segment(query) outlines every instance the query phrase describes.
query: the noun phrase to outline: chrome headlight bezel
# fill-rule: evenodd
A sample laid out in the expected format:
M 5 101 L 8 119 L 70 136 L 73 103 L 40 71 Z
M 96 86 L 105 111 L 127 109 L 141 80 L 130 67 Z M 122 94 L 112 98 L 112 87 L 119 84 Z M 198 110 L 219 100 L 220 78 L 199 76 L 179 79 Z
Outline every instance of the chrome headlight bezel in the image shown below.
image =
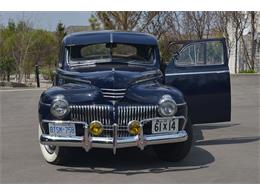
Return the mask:
M 167 94 L 162 96 L 159 102 L 158 113 L 159 111 L 160 116 L 165 117 L 170 117 L 175 115 L 178 109 L 177 106 L 176 102 L 174 101 L 170 95 Z M 166 105 L 169 109 L 171 106 L 172 110 L 171 113 L 166 113 L 164 109 L 163 110 L 163 106 L 165 107 Z
M 51 104 L 50 111 L 53 116 L 59 119 L 62 119 L 68 115 L 70 111 L 69 103 L 68 102 L 64 97 L 65 96 L 57 96 L 52 102 Z M 59 109 L 61 110 L 58 110 Z

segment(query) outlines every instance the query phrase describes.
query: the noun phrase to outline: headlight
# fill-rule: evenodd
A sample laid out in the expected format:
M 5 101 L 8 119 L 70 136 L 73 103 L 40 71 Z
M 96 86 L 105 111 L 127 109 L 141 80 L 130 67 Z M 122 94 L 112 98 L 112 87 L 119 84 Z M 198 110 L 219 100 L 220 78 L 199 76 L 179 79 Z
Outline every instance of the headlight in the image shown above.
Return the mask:
M 51 105 L 50 111 L 52 115 L 60 119 L 65 117 L 69 112 L 69 103 L 65 100 L 63 96 L 59 96 L 55 99 L 54 99 Z
M 159 102 L 159 108 L 158 110 L 160 115 L 164 117 L 167 117 L 174 116 L 174 115 L 177 111 L 177 106 L 175 102 L 170 95 L 166 95 L 162 96 L 162 97 Z

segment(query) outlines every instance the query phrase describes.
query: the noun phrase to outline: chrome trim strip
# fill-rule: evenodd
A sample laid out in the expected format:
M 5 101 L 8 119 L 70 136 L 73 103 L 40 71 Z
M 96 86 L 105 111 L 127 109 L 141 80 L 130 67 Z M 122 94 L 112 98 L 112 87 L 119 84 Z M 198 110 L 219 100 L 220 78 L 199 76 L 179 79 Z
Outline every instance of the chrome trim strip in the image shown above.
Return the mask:
M 125 96 L 117 96 L 107 95 L 103 95 L 103 97 L 114 98 L 123 98 Z
M 120 91 L 126 91 L 128 89 L 113 89 L 105 88 L 101 88 L 101 91 L 111 91 L 115 92 Z
M 178 106 L 182 106 L 187 104 L 185 101 L 184 103 L 176 104 Z
M 111 31 L 110 36 L 110 43 L 113 43 L 113 35 Z
M 117 124 L 113 124 L 113 139 L 114 137 L 113 142 L 113 153 L 115 156 L 117 147 L 117 143 L 118 135 L 117 137 L 118 125 Z
M 54 137 L 47 134 L 42 134 L 40 138 L 40 143 L 42 144 L 58 146 L 79 147 L 83 147 L 87 152 L 92 148 L 109 148 L 113 149 L 113 153 L 115 154 L 117 148 L 134 147 L 134 146 L 139 147 L 142 151 L 146 145 L 151 145 L 169 143 L 174 143 L 186 141 L 188 138 L 187 132 L 184 129 L 187 119 L 183 116 L 176 116 L 174 117 L 163 117 L 165 119 L 183 119 L 184 121 L 183 125 L 181 129 L 178 133 L 174 134 L 170 133 L 152 134 L 146 135 L 143 134 L 143 125 L 149 121 L 158 119 L 162 119 L 162 117 L 151 118 L 141 120 L 141 131 L 139 135 L 135 136 L 129 136 L 125 137 L 125 134 L 121 137 L 118 131 L 122 132 L 121 128 L 123 127 L 116 124 L 111 125 L 113 136 L 111 137 L 93 137 L 89 134 L 88 129 L 88 125 L 86 122 L 76 121 L 71 121 L 49 120 L 43 120 L 42 122 L 51 123 L 49 122 L 56 123 L 68 123 L 83 124 L 85 129 L 84 130 L 84 136 L 62 137 Z M 123 108 L 126 108 L 126 112 L 130 111 L 129 106 Z
M 152 145 L 168 143 L 176 143 L 186 141 L 188 138 L 187 132 L 184 130 L 182 130 L 175 134 L 165 134 L 149 135 L 145 135 L 144 134 L 142 146 L 138 136 L 133 136 L 125 138 L 118 138 L 117 140 L 116 147 L 119 148 L 123 148 L 137 146 L 141 148 L 146 146 L 148 145 Z M 53 137 L 46 134 L 42 134 L 40 138 L 40 142 L 41 144 L 50 145 L 60 146 L 77 147 L 85 147 L 84 137 L 72 137 L 68 138 L 60 137 Z M 113 141 L 114 143 L 113 138 L 103 137 L 91 137 L 89 141 L 90 141 L 91 145 L 88 145 L 89 149 L 94 148 L 109 148 L 113 149 L 114 148 Z
M 139 137 L 137 138 L 139 138 L 138 145 L 141 150 L 144 150 L 144 144 L 145 146 L 144 139 L 143 130 L 143 126 L 141 123 L 141 128 Z
M 126 93 L 126 89 L 109 89 L 101 88 L 102 93 L 104 98 L 117 99 L 119 99 L 124 98 L 124 97 Z
M 75 136 L 77 137 L 56 137 L 50 136 L 46 134 L 42 134 L 40 137 L 40 143 L 46 145 L 64 146 L 75 147 L 84 147 L 83 138 L 84 137 Z
M 68 121 L 54 120 L 45 120 L 45 119 L 41 121 L 44 123 L 55 123 L 62 124 L 69 123 L 80 124 L 87 125 L 87 123 L 86 122 L 78 121 Z
M 179 73 L 169 73 L 164 75 L 167 76 L 173 76 L 184 75 L 188 75 L 203 74 L 216 74 L 225 73 L 229 73 L 229 72 L 228 70 L 224 70 L 222 71 L 211 71 L 197 72 L 193 72 Z
M 101 92 L 105 95 L 125 95 L 127 93 L 119 93 L 105 92 Z
M 87 153 L 90 149 L 91 147 L 91 145 L 90 136 L 88 128 L 88 125 L 85 125 L 85 131 L 83 141 L 84 142 L 83 147 Z

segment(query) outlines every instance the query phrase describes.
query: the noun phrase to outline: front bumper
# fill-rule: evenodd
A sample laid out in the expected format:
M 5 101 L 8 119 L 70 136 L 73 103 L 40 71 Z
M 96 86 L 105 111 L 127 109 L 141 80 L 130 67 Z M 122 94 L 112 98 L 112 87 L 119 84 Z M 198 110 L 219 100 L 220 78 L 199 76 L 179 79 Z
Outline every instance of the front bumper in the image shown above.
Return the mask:
M 187 132 L 184 129 L 186 121 L 185 117 L 180 116 L 175 118 L 183 119 L 185 121 L 183 127 L 176 133 L 167 133 L 144 135 L 141 127 L 141 134 L 134 136 L 122 137 L 118 137 L 117 133 L 118 129 L 118 125 L 113 123 L 113 137 L 93 137 L 88 131 L 88 124 L 83 122 L 75 121 L 63 121 L 43 120 L 42 123 L 70 123 L 81 124 L 85 126 L 84 136 L 64 137 L 57 137 L 51 136 L 47 134 L 42 134 L 40 137 L 40 143 L 46 145 L 60 146 L 73 147 L 83 147 L 87 152 L 92 148 L 112 148 L 115 155 L 117 148 L 138 147 L 143 150 L 145 146 L 150 145 L 173 143 L 183 142 L 187 140 L 188 138 Z M 147 119 L 140 122 L 143 124 L 149 120 L 155 120 L 156 118 L 151 119 Z

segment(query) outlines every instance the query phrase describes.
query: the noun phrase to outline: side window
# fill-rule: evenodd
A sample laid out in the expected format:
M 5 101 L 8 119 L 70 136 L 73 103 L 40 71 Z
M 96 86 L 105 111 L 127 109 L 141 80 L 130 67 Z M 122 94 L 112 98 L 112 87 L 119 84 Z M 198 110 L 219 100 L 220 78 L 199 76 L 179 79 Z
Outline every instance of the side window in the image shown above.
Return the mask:
M 207 60 L 207 65 L 219 65 L 224 63 L 224 57 L 223 44 L 221 42 L 211 41 L 213 42 L 208 42 L 207 44 L 207 48 L 206 52 L 207 56 L 205 57 L 207 57 L 206 62 Z
M 203 43 L 197 43 L 199 44 L 195 44 L 196 52 L 196 59 L 195 57 L 196 61 L 196 65 L 204 65 L 205 63 L 205 44 Z
M 222 42 L 218 41 L 209 41 L 207 42 L 200 42 L 191 44 L 186 47 L 181 51 L 179 55 L 175 60 L 175 64 L 181 66 L 195 66 L 216 65 L 220 65 L 224 64 L 224 53 L 223 46 Z
M 195 65 L 195 45 L 191 45 L 185 48 L 185 49 L 181 51 L 180 56 L 179 54 L 177 61 L 176 59 L 176 64 L 179 65 Z

